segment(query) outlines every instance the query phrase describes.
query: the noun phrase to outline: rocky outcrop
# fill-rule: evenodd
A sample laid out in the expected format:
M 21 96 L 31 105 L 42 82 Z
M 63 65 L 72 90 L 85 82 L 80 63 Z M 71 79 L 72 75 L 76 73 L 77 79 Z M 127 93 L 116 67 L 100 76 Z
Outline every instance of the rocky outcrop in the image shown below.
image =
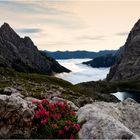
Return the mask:
M 79 133 L 79 137 L 82 139 L 140 139 L 140 104 L 129 98 L 124 101 L 119 103 L 112 103 L 100 102 L 96 102 L 92 104 L 88 104 L 81 108 L 79 110 L 77 113 L 79 122 L 81 122 L 85 121 Z
M 138 20 L 138 21 L 134 26 L 130 32 L 128 36 L 127 40 L 123 48 L 123 53 L 121 58 L 116 65 L 115 65 L 110 69 L 110 73 L 108 74 L 107 79 L 109 81 L 118 81 L 130 79 L 133 77 L 136 77 L 140 75 L 140 43 L 140 20 Z
M 104 67 L 110 67 L 116 63 L 117 61 L 117 56 L 113 55 L 107 55 L 105 56 L 97 57 L 92 60 L 85 62 L 82 63 L 85 64 L 95 68 Z
M 51 74 L 54 72 L 58 73 L 63 72 L 70 72 L 70 71 L 62 66 L 56 61 L 52 58 L 45 55 L 37 49 L 37 48 L 29 37 L 20 38 L 20 36 L 6 23 L 5 23 L 1 26 L 0 31 L 0 66 L 12 68 L 18 71 L 27 72 L 35 72 L 47 74 Z
M 32 122 L 33 114 L 33 107 L 31 103 L 25 100 L 18 96 L 14 96 L 16 95 L 16 93 L 9 96 L 7 95 L 0 95 L 0 138 L 29 138 L 31 133 Z

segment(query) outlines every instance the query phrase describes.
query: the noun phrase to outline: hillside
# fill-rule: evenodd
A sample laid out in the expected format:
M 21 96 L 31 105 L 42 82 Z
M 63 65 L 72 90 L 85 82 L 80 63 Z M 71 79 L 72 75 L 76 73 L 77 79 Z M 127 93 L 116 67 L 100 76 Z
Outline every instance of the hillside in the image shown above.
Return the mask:
M 11 87 L 16 89 L 20 91 L 25 97 L 32 97 L 40 99 L 56 96 L 73 101 L 76 105 L 81 106 L 89 102 L 90 102 L 90 98 L 92 98 L 92 100 L 105 101 L 111 102 L 113 99 L 115 102 L 118 101 L 113 95 L 107 94 L 105 96 L 101 94 L 96 94 L 96 90 L 95 92 L 91 92 L 86 89 L 87 88 L 84 89 L 77 85 L 73 85 L 70 83 L 64 80 L 51 76 L 34 73 L 26 73 L 18 72 L 12 69 L 0 67 L 0 94 L 5 87 Z
M 109 55 L 105 55 L 107 56 L 103 56 L 97 57 L 92 60 L 85 62 L 82 63 L 85 64 L 95 68 L 106 67 L 110 67 L 114 65 L 117 61 L 117 56 L 113 55 L 115 56 Z
M 29 37 L 26 37 L 22 38 L 6 23 L 4 23 L 0 28 L 0 66 L 11 68 L 12 68 L 18 71 L 25 72 L 34 72 L 48 74 L 53 74 L 54 72 L 58 73 L 63 72 L 70 72 L 70 71 L 62 66 L 56 61 L 52 58 L 45 55 L 40 52 Z
M 108 74 L 107 79 L 109 81 L 118 81 L 127 80 L 135 77 L 139 77 L 140 73 L 140 41 L 140 21 L 139 19 L 132 29 L 129 34 L 125 44 L 124 46 L 124 50 L 121 58 L 119 62 L 110 69 L 110 73 Z

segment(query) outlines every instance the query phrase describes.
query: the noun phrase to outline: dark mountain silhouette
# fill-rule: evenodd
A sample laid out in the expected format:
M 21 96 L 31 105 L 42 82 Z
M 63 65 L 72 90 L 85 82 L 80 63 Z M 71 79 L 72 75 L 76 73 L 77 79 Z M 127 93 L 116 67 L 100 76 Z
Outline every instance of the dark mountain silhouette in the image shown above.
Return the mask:
M 51 74 L 54 72 L 58 73 L 63 72 L 68 72 L 70 71 L 59 64 L 59 63 L 55 61 L 56 60 L 39 51 L 30 38 L 28 37 L 21 38 L 7 23 L 4 23 L 0 28 L 0 66 L 12 68 L 18 71 L 25 72 L 34 72 L 47 74 Z
M 107 77 L 107 80 L 110 81 L 116 81 L 125 80 L 140 76 L 140 19 L 139 19 L 130 32 L 127 39 L 125 44 L 123 48 L 123 51 L 121 59 L 119 60 L 117 64 L 116 64 L 111 68 L 110 72 Z
M 95 59 L 85 62 L 82 63 L 85 64 L 95 68 L 104 67 L 110 67 L 114 65 L 117 61 L 117 56 L 113 55 L 105 55 L 107 56 L 96 57 Z
M 45 51 L 43 52 L 47 52 L 45 53 L 52 57 L 56 59 L 65 59 L 80 58 L 94 58 L 107 55 L 110 54 L 114 55 L 112 54 L 116 53 L 116 50 L 105 50 L 97 52 L 83 51 L 59 51 L 53 52 Z

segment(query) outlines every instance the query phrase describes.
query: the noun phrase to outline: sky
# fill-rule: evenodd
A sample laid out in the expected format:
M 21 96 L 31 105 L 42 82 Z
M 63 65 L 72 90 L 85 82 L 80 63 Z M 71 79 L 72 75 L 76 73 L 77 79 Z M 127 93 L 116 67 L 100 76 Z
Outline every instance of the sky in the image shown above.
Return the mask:
M 127 38 L 129 32 L 134 25 L 140 17 L 140 0 L 135 1 L 133 0 L 129 1 L 125 0 L 109 0 L 111 1 L 103 0 L 56 0 L 0 0 L 0 26 L 5 22 L 9 23 L 10 25 L 21 37 L 28 36 L 32 39 L 35 45 L 41 50 L 55 51 L 59 50 L 63 51 L 68 50 L 81 50 L 96 51 L 108 49 L 109 50 L 113 50 L 117 49 L 122 46 L 125 42 Z

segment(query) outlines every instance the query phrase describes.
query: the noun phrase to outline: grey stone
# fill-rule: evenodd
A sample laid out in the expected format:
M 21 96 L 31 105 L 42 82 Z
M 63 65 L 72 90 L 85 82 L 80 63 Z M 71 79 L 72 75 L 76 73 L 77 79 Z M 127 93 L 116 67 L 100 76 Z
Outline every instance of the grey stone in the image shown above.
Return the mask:
M 29 102 L 25 100 L 18 96 L 14 96 L 0 95 L 0 138 L 30 138 L 32 125 L 32 119 L 34 114 L 33 112 L 34 106 Z
M 140 139 L 140 104 L 131 99 L 128 99 L 124 101 L 119 103 L 118 103 L 96 102 L 92 104 L 88 104 L 78 110 L 77 114 L 78 116 L 78 121 L 80 122 L 85 121 L 79 133 L 80 140 L 81 139 L 128 139 Z

